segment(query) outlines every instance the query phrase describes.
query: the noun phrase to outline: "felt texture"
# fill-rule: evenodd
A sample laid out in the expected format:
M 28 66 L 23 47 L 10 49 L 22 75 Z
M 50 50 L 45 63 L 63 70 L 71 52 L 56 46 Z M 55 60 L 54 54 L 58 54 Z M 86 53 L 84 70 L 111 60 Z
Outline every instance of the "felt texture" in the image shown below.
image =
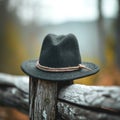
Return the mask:
M 49 72 L 41 70 L 37 68 L 36 69 L 36 64 L 37 60 L 29 60 L 24 62 L 21 66 L 22 70 L 27 74 L 30 76 L 44 80 L 57 81 L 68 81 L 73 80 L 77 78 L 80 78 L 88 76 L 96 73 L 99 71 L 99 67 L 93 63 L 86 62 L 82 62 L 81 59 L 80 52 L 77 39 L 73 34 L 63 35 L 59 35 L 49 34 L 44 38 L 40 55 L 39 59 L 39 63 L 44 66 L 55 68 L 71 67 L 76 66 L 79 64 L 82 64 L 91 69 L 92 70 L 88 70 L 83 68 L 73 71 L 69 72 Z
M 65 36 L 66 35 L 62 36 L 64 35 L 59 36 L 51 34 L 48 34 L 45 39 L 43 43 L 43 44 L 40 56 L 39 63 L 44 66 L 53 67 L 57 68 L 61 67 L 76 66 L 81 63 L 80 53 L 79 52 L 79 48 L 77 40 L 75 36 L 71 34 L 69 34 Z

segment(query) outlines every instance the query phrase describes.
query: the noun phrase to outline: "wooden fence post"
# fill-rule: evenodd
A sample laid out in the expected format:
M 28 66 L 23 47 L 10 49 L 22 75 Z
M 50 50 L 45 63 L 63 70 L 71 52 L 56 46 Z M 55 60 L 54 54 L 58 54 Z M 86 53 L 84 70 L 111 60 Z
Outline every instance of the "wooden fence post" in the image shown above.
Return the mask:
M 57 102 L 57 98 L 59 90 L 63 87 L 67 85 L 72 84 L 72 81 L 68 82 L 59 82 L 59 85 L 58 82 L 54 82 L 41 80 L 37 79 L 38 78 L 29 77 L 30 82 L 29 83 L 29 114 L 30 120 L 56 120 L 58 119 Z
M 29 97 L 29 112 L 30 120 L 55 120 L 56 118 L 56 113 L 57 97 L 57 83 L 55 82 L 46 81 L 37 79 L 32 77 L 30 77 L 29 92 L 30 96 Z
M 56 120 L 56 115 L 57 109 L 56 104 L 57 106 L 57 83 L 55 82 L 46 81 L 37 79 L 32 77 L 30 77 L 29 90 L 29 114 L 30 120 Z

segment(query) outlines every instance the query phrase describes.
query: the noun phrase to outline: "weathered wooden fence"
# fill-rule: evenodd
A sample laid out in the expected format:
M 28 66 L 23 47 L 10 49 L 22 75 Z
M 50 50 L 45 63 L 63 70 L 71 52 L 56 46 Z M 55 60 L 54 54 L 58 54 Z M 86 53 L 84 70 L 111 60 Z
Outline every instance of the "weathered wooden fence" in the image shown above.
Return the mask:
M 99 86 L 90 86 L 75 84 L 71 84 L 67 85 L 62 85 L 65 87 L 62 87 L 59 91 L 57 99 L 57 104 L 56 119 L 59 120 L 120 120 L 120 87 L 114 86 L 109 87 Z M 22 112 L 26 114 L 30 114 L 29 107 L 29 78 L 26 76 L 19 76 L 11 75 L 3 73 L 0 73 L 0 105 L 2 106 L 6 106 L 13 107 Z M 47 116 L 45 112 L 43 115 L 43 120 L 47 120 Z

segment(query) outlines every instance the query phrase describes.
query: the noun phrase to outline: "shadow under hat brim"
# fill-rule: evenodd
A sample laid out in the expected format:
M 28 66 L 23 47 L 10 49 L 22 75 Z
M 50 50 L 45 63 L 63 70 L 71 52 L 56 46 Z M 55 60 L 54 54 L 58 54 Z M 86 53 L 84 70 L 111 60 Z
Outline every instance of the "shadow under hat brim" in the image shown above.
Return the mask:
M 28 75 L 32 77 L 37 78 L 42 80 L 55 81 L 68 81 L 80 78 L 86 77 L 94 74 L 98 72 L 99 71 L 99 67 L 96 65 L 92 63 L 86 62 L 81 63 L 83 64 L 87 67 L 91 69 L 92 70 L 87 70 L 83 68 L 81 69 L 69 72 L 49 72 L 41 70 L 37 68 L 36 69 L 36 64 L 37 60 L 29 60 L 24 62 L 23 62 L 21 66 L 21 67 L 23 71 L 24 72 Z

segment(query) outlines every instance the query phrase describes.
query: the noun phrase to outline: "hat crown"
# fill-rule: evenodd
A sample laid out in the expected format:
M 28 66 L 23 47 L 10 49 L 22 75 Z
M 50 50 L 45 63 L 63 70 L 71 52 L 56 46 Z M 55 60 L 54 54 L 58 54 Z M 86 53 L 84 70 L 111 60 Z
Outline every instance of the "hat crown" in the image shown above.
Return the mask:
M 81 63 L 81 58 L 79 48 L 78 42 L 76 38 L 73 34 L 63 35 L 59 35 L 59 36 L 52 34 L 48 34 L 45 38 L 43 42 L 43 43 L 40 56 L 39 59 L 39 63 L 44 66 L 56 68 L 67 67 L 72 66 L 76 66 Z

